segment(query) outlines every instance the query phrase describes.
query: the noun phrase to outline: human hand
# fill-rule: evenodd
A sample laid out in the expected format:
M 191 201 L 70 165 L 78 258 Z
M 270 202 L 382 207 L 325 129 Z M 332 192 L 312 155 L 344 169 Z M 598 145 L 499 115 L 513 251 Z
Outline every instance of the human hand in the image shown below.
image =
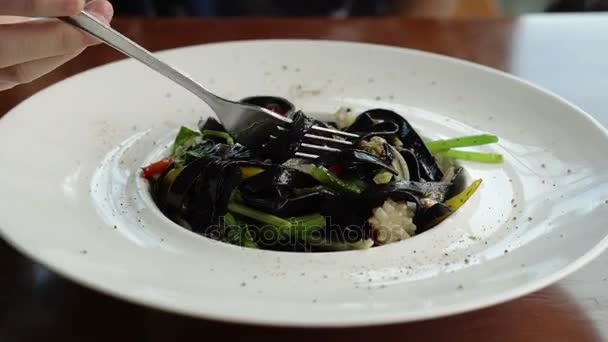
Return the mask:
M 56 19 L 40 20 L 30 20 L 26 18 L 4 17 L 0 16 L 0 90 L 6 90 L 23 83 L 28 83 L 51 71 L 80 54 L 86 47 L 100 43 L 96 39 Z M 0 0 L 0 15 L 6 15 L 24 17 L 50 17 L 69 16 L 77 14 L 84 8 L 105 23 L 109 23 L 113 15 L 112 5 L 106 0 L 94 0 L 85 5 L 85 0 Z

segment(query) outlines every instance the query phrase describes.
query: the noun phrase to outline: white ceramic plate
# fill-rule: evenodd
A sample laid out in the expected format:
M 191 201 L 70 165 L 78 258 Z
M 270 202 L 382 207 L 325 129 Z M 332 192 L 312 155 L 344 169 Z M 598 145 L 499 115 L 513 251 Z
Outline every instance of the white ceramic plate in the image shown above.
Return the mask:
M 457 313 L 502 302 L 544 287 L 588 263 L 606 247 L 608 231 L 608 141 L 606 131 L 588 115 L 559 98 L 511 76 L 478 65 L 417 51 L 361 44 L 309 41 L 253 41 L 191 47 L 162 53 L 161 57 L 187 71 L 214 91 L 233 100 L 252 95 L 271 94 L 287 97 L 308 112 L 330 112 L 345 104 L 359 110 L 372 107 L 391 107 L 406 116 L 422 134 L 433 139 L 488 131 L 502 137 L 499 145 L 481 149 L 505 154 L 505 165 L 464 164 L 470 177 L 486 180 L 472 201 L 441 225 L 413 239 L 366 251 L 314 254 L 285 253 L 244 249 L 212 241 L 188 232 L 162 216 L 150 200 L 145 183 L 138 179 L 138 167 L 160 156 L 180 125 L 195 126 L 199 119 L 212 114 L 198 99 L 135 62 L 124 61 L 89 71 L 53 86 L 22 103 L 0 122 L 0 227 L 4 237 L 24 253 L 77 282 L 130 301 L 194 316 L 232 321 L 289 326 L 350 326 L 410 321 Z

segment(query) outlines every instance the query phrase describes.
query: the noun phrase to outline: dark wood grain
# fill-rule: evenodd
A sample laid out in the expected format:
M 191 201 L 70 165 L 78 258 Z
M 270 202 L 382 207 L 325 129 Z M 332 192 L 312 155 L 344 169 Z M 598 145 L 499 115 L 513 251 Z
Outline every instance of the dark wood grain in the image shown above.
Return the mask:
M 425 20 L 389 18 L 390 19 L 351 19 L 347 20 L 309 19 L 159 19 L 152 20 L 140 19 L 119 19 L 115 21 L 114 27 L 147 48 L 153 50 L 160 50 L 189 45 L 234 40 L 279 38 L 345 40 L 366 42 L 408 47 L 446 54 L 501 68 L 508 68 L 509 48 L 513 24 L 510 20 L 478 21 L 473 23 L 465 21 L 446 22 L 438 20 Z M 78 58 L 61 67 L 54 72 L 34 82 L 0 94 L 0 115 L 35 92 L 55 82 L 87 69 L 123 58 L 120 54 L 105 46 L 97 46 L 87 50 Z
M 75 340 L 82 341 L 133 340 L 158 341 L 203 339 L 285 341 L 347 340 L 354 341 L 384 340 L 479 341 L 600 341 L 608 338 L 608 308 L 606 256 L 554 286 L 517 300 L 480 311 L 429 321 L 380 327 L 349 329 L 282 329 L 231 324 L 192 319 L 133 305 L 95 292 L 64 279 L 25 257 L 0 240 L 0 341 Z M 567 96 L 588 101 L 580 105 L 596 108 L 603 99 L 600 88 L 593 91 L 562 87 L 562 82 L 580 82 L 588 85 L 597 69 L 607 70 L 606 48 L 601 34 L 583 36 L 573 33 L 551 47 L 556 55 L 574 45 L 588 55 L 586 60 L 567 60 L 568 65 L 561 65 L 551 58 L 549 50 L 515 51 L 526 38 L 555 40 L 545 22 L 535 26 L 526 21 L 501 19 L 440 21 L 436 20 L 387 18 L 338 20 L 318 19 L 238 19 L 216 20 L 186 19 L 118 19 L 114 26 L 148 48 L 156 50 L 195 44 L 231 40 L 275 38 L 304 38 L 359 41 L 415 48 L 454 56 L 531 77 L 549 87 L 570 91 Z M 119 54 L 104 46 L 97 46 L 86 51 L 82 56 L 35 82 L 0 94 L 0 116 L 26 98 L 44 87 L 84 70 L 122 58 Z M 578 21 L 574 29 L 587 33 L 589 20 L 602 28 L 598 32 L 608 32 L 608 16 L 602 25 L 586 17 L 567 18 L 557 17 L 546 20 L 553 25 L 572 25 L 573 19 Z M 521 64 L 540 54 L 547 54 L 548 64 L 533 68 L 533 73 L 520 72 Z M 553 77 L 561 68 L 578 68 L 576 73 Z M 597 114 L 604 115 L 599 121 L 608 120 L 608 111 Z M 589 58 L 598 62 L 588 64 Z

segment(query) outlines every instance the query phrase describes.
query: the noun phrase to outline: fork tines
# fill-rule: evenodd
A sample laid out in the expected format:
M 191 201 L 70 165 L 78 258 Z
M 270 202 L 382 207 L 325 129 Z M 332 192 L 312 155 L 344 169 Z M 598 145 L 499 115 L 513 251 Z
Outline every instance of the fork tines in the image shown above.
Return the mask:
M 355 134 L 318 126 L 311 127 L 311 132 L 325 134 L 329 133 L 337 137 L 330 137 L 309 133 L 304 136 L 304 140 L 297 151 L 296 156 L 309 159 L 316 159 L 320 155 L 328 153 L 335 153 L 340 152 L 342 148 L 352 147 L 353 142 L 345 139 L 356 139 L 360 137 Z
M 330 128 L 323 127 L 316 125 L 312 125 L 309 130 L 309 133 L 305 134 L 302 142 L 295 155 L 297 157 L 309 159 L 315 159 L 324 154 L 340 152 L 342 148 L 353 147 L 353 141 L 360 137 L 356 134 L 342 131 Z M 280 125 L 276 127 L 280 130 L 284 130 L 288 129 L 287 127 Z M 290 119 L 284 120 L 288 123 L 292 123 Z

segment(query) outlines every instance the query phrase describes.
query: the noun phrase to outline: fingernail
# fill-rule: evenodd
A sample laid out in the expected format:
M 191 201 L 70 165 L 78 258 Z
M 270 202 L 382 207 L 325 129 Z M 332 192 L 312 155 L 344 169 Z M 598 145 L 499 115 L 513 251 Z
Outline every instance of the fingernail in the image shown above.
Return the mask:
M 111 22 L 114 13 L 112 5 L 109 2 L 103 1 L 98 5 L 92 7 L 89 11 L 93 14 L 99 19 L 106 24 L 108 24 Z

